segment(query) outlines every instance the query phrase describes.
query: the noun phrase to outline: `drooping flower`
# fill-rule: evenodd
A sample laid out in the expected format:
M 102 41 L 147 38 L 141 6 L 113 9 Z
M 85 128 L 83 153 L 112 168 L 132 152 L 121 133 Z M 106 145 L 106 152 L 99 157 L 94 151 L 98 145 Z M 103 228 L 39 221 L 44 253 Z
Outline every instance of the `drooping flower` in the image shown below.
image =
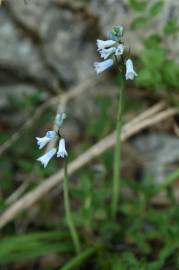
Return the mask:
M 97 75 L 98 74 L 102 73 L 103 71 L 107 69 L 113 65 L 113 60 L 111 59 L 106 60 L 101 62 L 95 62 L 94 64 Z
M 136 75 L 137 77 L 137 73 L 134 71 L 133 64 L 133 63 L 131 59 L 128 59 L 126 62 L 126 75 L 125 73 L 126 80 L 131 79 L 129 80 L 133 80 Z
M 101 58 L 106 59 L 111 55 L 114 53 L 115 53 L 116 49 L 115 47 L 110 47 L 112 48 L 104 49 L 103 49 L 99 51 Z
M 118 56 L 122 55 L 124 51 L 124 45 L 123 44 L 119 44 L 116 49 L 115 51 L 115 55 Z
M 57 153 L 57 157 L 60 157 L 65 158 L 63 157 L 68 156 L 68 154 L 65 147 L 65 139 L 63 138 L 61 138 L 59 142 L 58 152 Z
M 37 143 L 37 144 L 39 147 L 39 149 L 41 149 L 49 142 L 57 136 L 56 132 L 54 131 L 48 131 L 45 136 L 40 138 L 41 137 L 36 137 Z
M 45 154 L 38 158 L 37 161 L 41 162 L 41 163 L 44 167 L 45 168 L 47 166 L 49 162 L 53 157 L 55 155 L 57 150 L 55 149 L 57 148 L 53 148 L 51 149 Z
M 111 40 L 107 40 L 105 41 L 97 39 L 97 46 L 98 50 L 103 50 L 101 49 L 107 48 L 113 46 L 116 42 L 117 41 Z

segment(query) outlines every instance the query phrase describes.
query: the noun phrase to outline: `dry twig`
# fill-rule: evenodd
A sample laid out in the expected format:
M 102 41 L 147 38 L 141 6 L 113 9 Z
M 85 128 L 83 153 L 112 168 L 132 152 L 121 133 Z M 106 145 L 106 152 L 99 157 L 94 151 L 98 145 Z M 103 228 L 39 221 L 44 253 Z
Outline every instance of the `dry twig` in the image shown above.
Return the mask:
M 136 123 L 141 121 L 152 116 L 153 115 L 158 112 L 165 108 L 166 104 L 164 101 L 161 101 L 159 102 L 139 115 L 139 116 L 135 118 L 131 121 L 128 123 L 131 125 L 135 125 Z
M 61 170 L 52 176 L 47 179 L 32 191 L 29 192 L 4 211 L 0 217 L 0 228 L 4 227 L 7 223 L 14 219 L 18 214 L 25 210 L 29 208 L 35 203 L 52 190 L 55 186 L 63 181 L 63 170 Z M 103 153 L 110 148 L 114 146 L 115 140 L 115 132 L 112 133 L 93 146 L 69 164 L 69 170 L 68 168 L 69 175 L 72 175 L 73 173 L 87 164 L 93 159 Z M 138 121 L 137 119 L 141 119 L 141 114 L 133 120 L 124 126 L 122 131 L 121 140 L 123 141 L 145 128 L 153 125 L 159 122 L 168 118 L 169 117 L 178 113 L 178 109 L 173 108 L 160 112 L 155 115 L 150 115 L 150 118 L 146 118 L 143 120 Z M 135 125 L 131 125 L 132 121 Z
M 20 187 L 15 190 L 15 192 L 14 192 L 6 199 L 5 203 L 8 205 L 12 204 L 16 201 L 17 201 L 19 197 L 23 194 L 29 185 L 30 183 L 28 180 L 27 182 L 23 182 L 22 186 L 21 184 Z

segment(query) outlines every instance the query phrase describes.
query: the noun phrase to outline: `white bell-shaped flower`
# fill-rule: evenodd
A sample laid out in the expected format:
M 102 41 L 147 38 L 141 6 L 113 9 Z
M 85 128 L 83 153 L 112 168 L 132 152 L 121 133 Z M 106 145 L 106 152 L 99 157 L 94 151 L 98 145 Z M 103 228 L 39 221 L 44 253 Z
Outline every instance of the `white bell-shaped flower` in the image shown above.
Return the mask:
M 39 149 L 42 149 L 46 144 L 57 136 L 57 135 L 55 131 L 48 131 L 45 136 L 40 138 L 41 137 L 36 137 L 37 143 L 37 144 L 39 147 Z
M 49 162 L 53 157 L 55 155 L 57 150 L 55 149 L 57 148 L 53 148 L 51 149 L 45 154 L 38 158 L 37 161 L 41 162 L 41 163 L 44 167 L 45 168 L 47 166 Z
M 98 74 L 102 73 L 103 71 L 107 69 L 113 65 L 113 60 L 111 59 L 107 59 L 109 60 L 106 60 L 102 62 L 95 62 L 94 64 L 97 75 Z
M 124 51 L 124 45 L 123 44 L 119 44 L 116 49 L 115 54 L 117 56 L 122 55 Z
M 111 40 L 107 40 L 105 41 L 97 39 L 97 49 L 99 50 L 113 46 L 116 42 L 117 41 Z
M 65 147 L 65 139 L 63 138 L 62 137 L 59 141 L 59 145 L 57 155 L 57 157 L 60 157 L 65 158 L 63 157 L 68 156 L 68 154 Z
M 115 53 L 116 49 L 115 47 L 110 47 L 112 48 L 104 49 L 103 49 L 99 51 L 101 58 L 106 59 L 111 55 L 114 53 Z
M 129 80 L 133 80 L 136 75 L 137 77 L 137 73 L 134 71 L 133 64 L 133 63 L 131 59 L 128 59 L 126 62 L 126 75 L 125 73 L 126 80 L 131 79 Z

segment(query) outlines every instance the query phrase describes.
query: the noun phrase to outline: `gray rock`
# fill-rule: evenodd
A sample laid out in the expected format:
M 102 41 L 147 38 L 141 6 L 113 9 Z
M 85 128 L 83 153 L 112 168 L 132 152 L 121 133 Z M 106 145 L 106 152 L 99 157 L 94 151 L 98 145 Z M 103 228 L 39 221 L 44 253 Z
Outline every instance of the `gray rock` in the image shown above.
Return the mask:
M 92 65 L 96 58 L 95 40 L 97 36 L 103 38 L 113 25 L 122 24 L 126 27 L 126 40 L 133 52 L 138 53 L 142 48 L 141 37 L 153 32 L 160 33 L 168 18 L 178 18 L 179 12 L 179 4 L 178 0 L 166 0 L 161 13 L 149 20 L 149 22 L 143 30 L 132 32 L 129 27 L 134 18 L 141 15 L 147 14 L 149 8 L 156 1 L 152 0 L 148 2 L 148 9 L 143 13 L 139 13 L 135 12 L 130 8 L 127 0 L 92 0 L 88 1 L 80 0 L 76 1 L 68 0 L 38 0 L 28 1 L 26 5 L 22 0 L 8 1 L 3 5 L 7 5 L 8 15 L 1 15 L 1 21 L 2 29 L 0 33 L 2 42 L 0 48 L 4 53 L 0 53 L 0 65 L 2 61 L 10 68 L 16 64 L 19 73 L 24 76 L 27 75 L 41 83 L 43 86 L 49 85 L 57 90 L 59 85 L 66 86 L 76 83 L 89 77 L 94 72 Z M 177 39 L 171 42 L 170 46 L 175 55 L 179 50 Z M 24 31 L 20 35 L 16 28 L 16 24 Z
M 94 72 L 93 68 L 93 64 L 95 57 L 95 43 L 90 41 L 88 35 L 88 20 L 87 22 L 70 10 L 61 8 L 57 0 L 50 1 L 48 0 L 43 1 L 39 0 L 35 0 L 30 2 L 26 5 L 20 0 L 17 2 L 11 1 L 7 4 L 11 13 L 20 24 L 31 33 L 36 35 L 40 39 L 41 52 L 43 55 L 45 61 L 50 68 L 55 74 L 59 80 L 68 85 L 70 83 L 75 83 L 88 77 Z
M 135 18 L 142 16 L 147 17 L 149 13 L 149 9 L 156 1 L 152 0 L 148 1 L 146 10 L 140 13 L 132 10 L 129 6 L 129 0 L 101 0 L 97 1 L 95 0 L 91 0 L 90 4 L 92 12 L 99 18 L 99 24 L 101 32 L 105 35 L 115 25 L 121 24 L 125 26 L 126 32 L 126 36 L 125 38 L 128 44 L 132 49 L 133 53 L 139 53 L 143 47 L 141 39 L 149 34 L 154 33 L 158 33 L 158 34 L 162 33 L 164 26 L 169 19 L 174 19 L 178 20 L 179 12 L 179 0 L 165 0 L 164 5 L 161 12 L 156 16 L 150 18 L 144 28 L 137 31 L 130 31 L 130 25 Z M 177 36 L 174 41 L 173 38 L 171 43 L 170 37 L 168 40 L 170 48 L 173 52 L 179 52 L 179 39 Z
M 150 134 L 141 136 L 137 136 L 137 138 L 133 139 L 132 142 L 139 154 L 139 155 L 144 162 L 143 176 L 148 178 L 152 180 L 157 183 L 159 183 L 167 176 L 173 172 L 178 168 L 179 158 L 179 138 L 173 135 L 169 135 L 160 133 L 156 134 Z
M 91 0 L 87 1 L 81 0 L 29 0 L 26 5 L 22 0 L 11 1 L 6 0 L 3 4 L 0 10 L 0 36 L 1 40 L 0 45 L 0 77 L 1 83 L 0 90 L 4 94 L 4 86 L 15 85 L 14 89 L 16 92 L 16 86 L 21 84 L 31 88 L 32 85 L 36 88 L 58 92 L 62 87 L 65 91 L 69 86 L 79 83 L 94 74 L 93 62 L 98 59 L 96 51 L 95 41 L 96 37 L 103 38 L 113 25 L 120 24 L 125 25 L 127 35 L 126 39 L 134 52 L 138 53 L 142 48 L 141 37 L 147 35 L 152 32 L 156 32 L 160 33 L 167 20 L 171 18 L 178 18 L 179 12 L 179 4 L 178 0 L 166 0 L 162 12 L 152 19 L 143 30 L 132 32 L 129 28 L 130 24 L 135 17 L 143 14 L 132 11 L 128 4 L 128 0 Z M 71 107 L 72 113 L 80 118 L 82 123 L 93 113 L 96 115 L 96 111 L 94 103 L 88 97 L 82 98 Z M 168 44 L 176 55 L 179 50 L 177 38 Z M 155 2 L 152 0 L 148 2 L 148 8 Z M 6 97 L 1 101 L 1 106 L 4 106 Z M 10 87 L 11 90 L 13 94 L 13 87 Z M 88 102 L 84 102 L 87 98 Z
M 87 43 L 85 40 L 85 35 L 87 35 L 86 26 L 83 21 L 79 18 L 74 16 L 71 12 L 62 10 L 52 10 L 47 13 L 46 19 L 49 23 L 44 27 L 42 27 L 43 31 L 43 37 L 45 38 L 44 49 L 44 54 L 46 58 L 47 63 L 56 70 L 57 74 L 68 84 L 77 82 L 87 78 L 94 73 L 93 64 L 95 57 L 94 44 L 90 42 Z
M 45 16 L 48 12 L 50 8 L 50 6 L 53 6 L 55 2 L 54 0 L 48 1 L 50 0 L 42 0 L 44 1 L 39 0 L 35 0 L 29 1 L 25 5 L 24 1 L 18 0 L 14 1 L 7 1 L 6 5 L 7 5 L 10 11 L 10 13 L 23 27 L 27 29 L 32 33 L 38 35 L 39 37 L 41 36 L 40 29 L 41 23 L 45 20 Z
M 1 39 L 0 46 L 0 60 L 1 80 L 3 80 L 3 71 L 6 70 L 9 76 L 4 75 L 4 79 L 5 83 L 12 83 L 10 74 L 13 74 L 13 79 L 19 81 L 28 80 L 46 88 L 57 88 L 58 84 L 57 80 L 51 71 L 47 69 L 45 64 L 42 59 L 40 49 L 34 45 L 29 37 L 24 35 L 13 23 L 13 22 L 8 16 L 4 9 L 0 9 L 0 35 Z M 7 79 L 8 76 L 8 82 Z

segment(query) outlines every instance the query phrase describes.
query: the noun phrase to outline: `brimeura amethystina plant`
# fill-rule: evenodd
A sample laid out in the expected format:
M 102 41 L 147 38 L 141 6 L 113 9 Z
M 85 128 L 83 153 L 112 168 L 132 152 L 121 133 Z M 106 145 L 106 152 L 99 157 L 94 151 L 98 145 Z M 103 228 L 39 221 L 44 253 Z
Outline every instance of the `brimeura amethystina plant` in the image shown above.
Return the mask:
M 111 32 L 108 33 L 108 40 L 97 40 L 97 50 L 99 53 L 101 55 L 99 56 L 105 60 L 101 62 L 95 62 L 94 64 L 97 75 L 101 73 L 115 64 L 118 69 L 120 74 L 119 87 L 119 98 L 117 115 L 116 122 L 116 140 L 114 152 L 113 171 L 113 181 L 112 194 L 111 213 L 113 218 L 116 217 L 118 201 L 119 197 L 121 176 L 120 172 L 121 170 L 121 140 L 120 142 L 123 120 L 123 116 L 124 98 L 123 98 L 125 82 L 127 80 L 133 80 L 137 74 L 134 70 L 132 61 L 129 57 L 129 52 L 126 51 L 125 45 L 123 41 L 124 31 L 124 27 L 120 25 L 118 26 L 114 26 Z
M 66 150 L 65 144 L 65 140 L 61 134 L 61 128 L 66 117 L 66 113 L 58 113 L 56 116 L 55 121 L 56 131 L 47 131 L 44 137 L 36 137 L 38 147 L 41 149 L 45 146 L 51 141 L 55 139 L 57 140 L 58 138 L 58 149 L 55 147 L 52 148 L 46 153 L 37 159 L 37 161 L 41 162 L 45 169 L 51 159 L 55 156 L 64 158 L 64 186 L 63 184 L 64 192 L 64 203 L 66 218 L 69 229 L 74 245 L 77 254 L 81 250 L 79 238 L 75 227 L 73 222 L 70 208 L 69 191 L 68 169 L 68 159 L 67 161 L 68 154 Z

